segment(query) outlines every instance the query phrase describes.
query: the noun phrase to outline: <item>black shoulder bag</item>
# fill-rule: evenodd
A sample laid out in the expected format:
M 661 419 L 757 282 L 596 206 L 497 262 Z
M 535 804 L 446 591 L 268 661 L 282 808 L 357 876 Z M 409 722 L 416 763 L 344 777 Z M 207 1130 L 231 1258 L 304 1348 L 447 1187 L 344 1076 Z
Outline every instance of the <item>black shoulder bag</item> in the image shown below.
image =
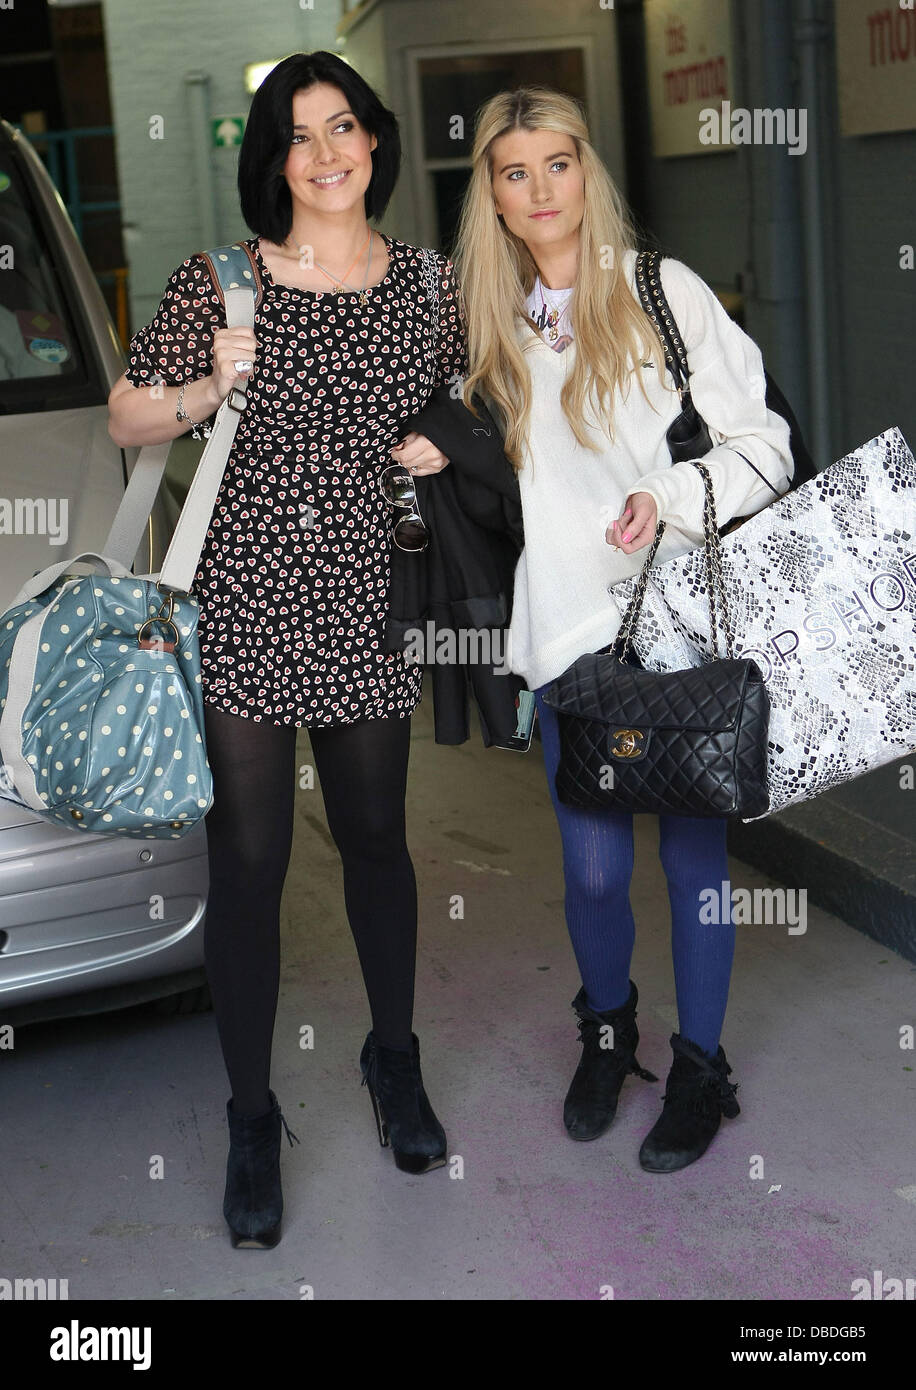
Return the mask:
M 661 252 L 643 251 L 637 255 L 635 271 L 636 286 L 643 309 L 652 322 L 660 339 L 665 358 L 681 400 L 682 411 L 669 427 L 666 435 L 672 462 L 691 461 L 706 454 L 714 447 L 706 424 L 693 403 L 689 385 L 689 370 L 685 346 L 660 281 Z M 765 402 L 768 409 L 782 416 L 790 426 L 790 446 L 794 467 L 789 492 L 815 476 L 816 471 L 796 417 L 779 387 L 764 367 L 766 386 Z M 773 491 L 775 500 L 782 496 L 742 453 L 744 460 Z M 733 519 L 722 528 L 722 534 L 735 530 L 747 517 Z
M 712 482 L 707 466 L 694 460 L 705 484 L 704 522 L 707 580 L 713 650 L 718 650 L 717 604 L 722 617 L 727 657 L 677 672 L 651 672 L 625 662 L 627 651 L 640 612 L 652 563 L 665 528 L 661 521 L 612 649 L 583 655 L 544 691 L 544 701 L 559 714 L 560 758 L 555 784 L 560 802 L 592 810 L 608 809 L 705 817 L 757 818 L 768 811 L 767 744 L 770 704 L 762 673 L 754 660 L 734 657 L 734 637 L 726 596 Z

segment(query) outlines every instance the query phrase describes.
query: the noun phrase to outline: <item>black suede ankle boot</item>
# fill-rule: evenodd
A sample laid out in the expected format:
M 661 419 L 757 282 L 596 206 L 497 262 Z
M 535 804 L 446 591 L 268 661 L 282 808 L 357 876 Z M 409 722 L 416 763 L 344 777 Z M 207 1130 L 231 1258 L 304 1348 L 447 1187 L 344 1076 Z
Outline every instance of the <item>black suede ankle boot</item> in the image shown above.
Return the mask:
M 630 994 L 626 1003 L 615 1010 L 599 1012 L 587 1007 L 585 986 L 581 988 L 571 1005 L 579 1017 L 579 1036 L 584 1049 L 564 1102 L 564 1123 L 571 1138 L 582 1141 L 593 1140 L 606 1132 L 615 1117 L 620 1090 L 627 1075 L 632 1073 L 650 1081 L 658 1081 L 657 1076 L 639 1066 L 635 1055 L 639 1040 L 636 1018 L 637 988 L 630 980 Z M 606 1032 L 609 1024 L 613 1032 Z
M 229 1227 L 233 1247 L 265 1249 L 274 1247 L 279 1242 L 283 1203 L 280 1176 L 281 1120 L 290 1143 L 300 1142 L 287 1125 L 274 1092 L 269 1090 L 271 1109 L 260 1115 L 251 1117 L 234 1114 L 231 1097 L 227 1103 L 230 1143 L 223 1211 Z
M 361 1052 L 360 1063 L 364 1085 L 368 1086 L 381 1147 L 391 1146 L 397 1168 L 417 1175 L 446 1164 L 446 1135 L 431 1106 L 424 1088 L 421 1074 L 418 1037 L 413 1033 L 411 1053 L 395 1050 L 379 1044 L 370 1030 Z
M 686 1167 L 702 1156 L 719 1128 L 722 1116 L 733 1118 L 741 1112 L 735 1096 L 738 1087 L 726 1080 L 731 1071 L 721 1044 L 715 1058 L 678 1034 L 673 1034 L 669 1041 L 675 1055 L 667 1081 L 662 1114 L 642 1144 L 639 1155 L 640 1165 L 649 1172 L 671 1172 Z

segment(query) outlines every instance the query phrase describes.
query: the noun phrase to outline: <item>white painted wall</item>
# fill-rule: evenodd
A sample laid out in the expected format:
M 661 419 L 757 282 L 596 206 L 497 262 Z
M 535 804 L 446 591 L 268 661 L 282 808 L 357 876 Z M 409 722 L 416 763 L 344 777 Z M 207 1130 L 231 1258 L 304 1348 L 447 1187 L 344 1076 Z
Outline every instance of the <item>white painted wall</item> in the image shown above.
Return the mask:
M 149 321 L 157 309 L 168 275 L 187 256 L 204 249 L 199 186 L 195 178 L 186 74 L 195 70 L 209 75 L 209 104 L 213 115 L 247 113 L 250 99 L 244 88 L 244 65 L 317 49 L 336 51 L 335 29 L 341 14 L 340 0 L 315 0 L 311 10 L 291 0 L 167 0 L 146 4 L 133 0 L 104 0 L 103 9 L 126 249 L 130 271 L 131 324 L 133 329 Z M 236 183 L 238 149 L 212 149 L 216 245 L 252 234 L 241 219 Z M 150 139 L 150 119 L 156 115 L 164 117 L 164 139 Z

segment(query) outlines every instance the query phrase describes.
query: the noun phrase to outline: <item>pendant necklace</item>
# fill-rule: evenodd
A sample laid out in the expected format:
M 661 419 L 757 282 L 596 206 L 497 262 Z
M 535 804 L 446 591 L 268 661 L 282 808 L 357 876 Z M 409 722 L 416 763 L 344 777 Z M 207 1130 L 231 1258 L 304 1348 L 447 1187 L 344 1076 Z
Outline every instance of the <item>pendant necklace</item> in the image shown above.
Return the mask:
M 351 266 L 341 279 L 340 283 L 316 261 L 316 266 L 332 283 L 334 293 L 341 293 L 344 288 L 355 288 L 346 285 L 346 278 L 358 258 L 359 252 Z M 363 308 L 368 302 L 368 295 L 366 287 L 371 262 L 372 248 L 372 233 L 370 228 L 368 241 L 369 253 L 367 261 L 366 273 L 363 286 L 358 296 L 358 303 Z
M 569 301 L 560 309 L 553 305 L 548 306 L 548 302 L 544 293 L 544 288 L 540 276 L 538 276 L 538 287 L 542 302 L 541 327 L 548 329 L 548 341 L 553 344 L 557 341 L 559 334 L 559 322 L 567 311 Z

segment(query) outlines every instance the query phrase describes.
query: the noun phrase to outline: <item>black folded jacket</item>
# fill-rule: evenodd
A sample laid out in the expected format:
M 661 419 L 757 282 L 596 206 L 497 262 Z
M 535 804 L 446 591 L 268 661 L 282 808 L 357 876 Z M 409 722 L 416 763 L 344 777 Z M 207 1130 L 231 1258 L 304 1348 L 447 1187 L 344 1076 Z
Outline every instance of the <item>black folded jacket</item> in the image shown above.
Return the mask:
M 503 451 L 501 433 L 487 408 L 475 397 L 480 420 L 445 386 L 434 389 L 425 408 L 403 421 L 403 434 L 415 431 L 428 437 L 451 461 L 440 473 L 415 479 L 418 508 L 431 536 L 425 552 L 405 553 L 392 543 L 390 585 L 385 650 L 410 650 L 421 633 L 424 663 L 431 672 L 436 742 L 451 744 L 465 743 L 469 736 L 469 692 L 476 702 L 484 745 L 508 746 L 517 719 L 516 698 L 524 683 L 517 675 L 505 673 L 506 631 L 510 620 L 515 566 L 524 543 L 520 494 L 515 474 Z

